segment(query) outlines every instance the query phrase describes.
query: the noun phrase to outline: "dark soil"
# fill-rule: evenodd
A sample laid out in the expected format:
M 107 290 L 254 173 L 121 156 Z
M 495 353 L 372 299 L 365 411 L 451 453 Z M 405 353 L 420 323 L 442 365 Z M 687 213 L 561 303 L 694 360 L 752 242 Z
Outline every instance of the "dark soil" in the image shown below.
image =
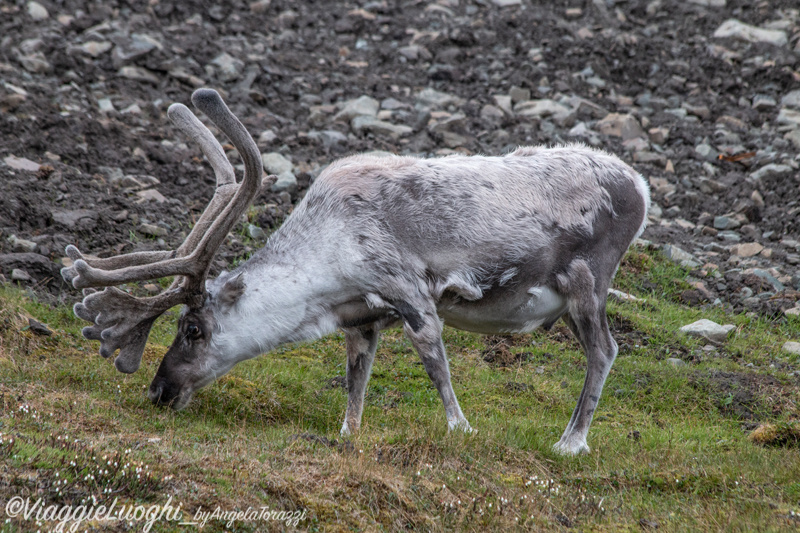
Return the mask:
M 722 415 L 741 420 L 756 421 L 771 419 L 784 413 L 797 416 L 798 412 L 791 397 L 793 386 L 782 382 L 772 376 L 761 374 L 713 370 L 709 372 L 697 373 L 690 377 L 690 384 L 708 392 Z
M 80 295 L 60 281 L 57 270 L 67 243 L 97 256 L 177 247 L 213 193 L 213 177 L 200 152 L 167 121 L 166 109 L 173 101 L 188 104 L 192 91 L 200 84 L 218 89 L 255 138 L 270 129 L 276 138 L 260 142 L 262 152 L 279 151 L 294 162 L 299 187 L 289 194 L 261 193 L 249 221 L 269 231 L 282 221 L 322 167 L 338 156 L 375 149 L 431 156 L 454 152 L 502 154 L 519 145 L 582 140 L 568 135 L 571 125 L 509 116 L 490 118 L 480 112 L 514 87 L 530 90 L 533 98 L 581 97 L 597 107 L 577 107 L 575 120 L 591 122 L 609 112 L 632 113 L 648 127 L 667 127 L 670 138 L 649 150 L 665 155 L 662 161 L 639 162 L 619 138 L 597 135 L 599 146 L 616 153 L 649 178 L 664 178 L 675 192 L 654 189 L 653 198 L 670 216 L 693 222 L 696 232 L 671 223 L 654 223 L 643 236 L 658 243 L 677 243 L 690 251 L 720 242 L 715 232 L 702 233 L 715 215 L 742 214 L 756 232 L 748 238 L 775 249 L 768 261 L 790 277 L 797 269 L 781 239 L 800 240 L 799 177 L 768 177 L 756 185 L 745 179 L 763 164 L 796 160 L 797 150 L 775 127 L 778 107 L 755 110 L 749 103 L 756 94 L 776 99 L 800 85 L 797 44 L 800 21 L 788 15 L 796 0 L 761 2 L 729 0 L 724 8 L 710 8 L 679 0 L 522 2 L 521 6 L 501 8 L 486 0 L 335 2 L 274 0 L 253 8 L 247 2 L 41 1 L 50 14 L 46 20 L 32 20 L 24 0 L 0 5 L 0 162 L 11 155 L 46 165 L 33 172 L 0 164 L 0 267 L 6 279 L 19 267 L 33 278 L 20 283 L 71 302 Z M 400 138 L 351 132 L 349 125 L 331 118 L 344 101 L 364 95 L 392 103 L 389 121 L 413 127 L 415 134 Z M 789 44 L 781 46 L 712 38 L 716 28 L 729 17 L 757 25 L 788 19 Z M 214 273 L 260 245 L 239 227 L 220 250 Z M 432 112 L 463 113 L 458 147 L 429 125 Z M 141 200 L 121 176 L 154 176 L 164 201 Z M 457 96 L 462 100 L 439 111 L 419 108 L 416 97 L 426 87 Z M 694 148 L 707 139 L 723 154 L 740 149 L 757 153 L 740 161 L 699 157 Z M 684 293 L 687 305 L 702 305 L 739 287 L 734 280 L 729 288 Z M 223 51 L 242 63 L 230 76 L 211 64 Z M 141 54 L 129 45 L 134 36 L 145 34 L 159 45 Z M 664 111 L 687 106 L 700 120 L 686 120 Z M 166 237 L 151 237 L 141 231 L 144 222 L 166 229 Z M 344 141 L 326 142 L 317 134 L 321 129 L 345 134 Z M 712 194 L 694 179 L 713 170 Z M 123 66 L 144 69 L 137 80 L 124 74 Z M 110 44 L 108 51 L 86 52 L 92 42 Z M 417 45 L 418 57 L 410 60 L 399 51 Z M 36 243 L 23 251 L 10 236 Z M 767 313 L 778 313 L 789 301 L 770 304 Z M 720 124 L 725 125 L 737 138 L 720 138 Z M 753 190 L 765 198 L 763 207 L 752 203 Z M 101 112 L 101 104 L 109 99 L 114 109 Z M 725 249 L 717 252 L 722 263 L 730 256 Z M 39 257 L 9 257 L 22 251 Z M 668 158 L 675 172 L 664 169 Z

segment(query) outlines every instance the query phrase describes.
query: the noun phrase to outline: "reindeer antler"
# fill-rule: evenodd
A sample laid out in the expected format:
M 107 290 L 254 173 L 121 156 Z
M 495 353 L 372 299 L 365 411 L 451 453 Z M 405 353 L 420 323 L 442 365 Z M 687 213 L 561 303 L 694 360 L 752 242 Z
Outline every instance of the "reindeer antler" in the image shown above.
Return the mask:
M 245 164 L 244 178 L 240 184 L 236 184 L 233 170 L 219 142 L 190 110 L 181 104 L 172 104 L 167 112 L 172 122 L 198 144 L 214 170 L 216 177 L 216 190 L 206 209 L 180 247 L 173 251 L 138 252 L 102 259 L 85 258 L 75 246 L 69 245 L 66 250 L 74 265 L 61 270 L 62 277 L 76 288 L 84 289 L 84 300 L 73 307 L 75 315 L 94 324 L 82 330 L 87 339 L 101 341 L 100 354 L 108 358 L 119 349 L 120 353 L 115 360 L 115 367 L 122 372 L 131 373 L 138 369 L 149 332 L 156 318 L 175 305 L 184 304 L 199 308 L 205 299 L 204 282 L 214 255 L 228 233 L 258 193 L 263 173 L 259 151 L 251 136 L 213 89 L 198 89 L 192 96 L 192 102 L 228 137 L 239 152 Z M 114 287 L 122 283 L 160 278 L 166 276 L 178 276 L 169 288 L 154 297 L 136 298 Z M 98 293 L 89 287 L 107 287 Z

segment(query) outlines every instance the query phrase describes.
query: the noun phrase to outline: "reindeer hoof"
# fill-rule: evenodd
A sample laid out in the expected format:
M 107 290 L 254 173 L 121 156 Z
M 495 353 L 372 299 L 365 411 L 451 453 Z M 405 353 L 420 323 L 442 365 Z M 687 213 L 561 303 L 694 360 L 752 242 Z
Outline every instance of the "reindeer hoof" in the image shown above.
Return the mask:
M 564 456 L 575 456 L 589 453 L 590 449 L 585 442 L 575 439 L 565 439 L 563 438 L 553 445 L 553 450 L 557 453 Z
M 473 429 L 465 418 L 464 419 L 448 422 L 448 427 L 449 431 L 460 431 L 466 434 L 470 434 L 477 433 L 477 430 Z
M 357 428 L 353 428 L 351 429 L 347 422 L 348 421 L 345 421 L 340 431 L 340 436 L 343 437 L 350 437 L 354 435 L 354 434 L 357 430 Z

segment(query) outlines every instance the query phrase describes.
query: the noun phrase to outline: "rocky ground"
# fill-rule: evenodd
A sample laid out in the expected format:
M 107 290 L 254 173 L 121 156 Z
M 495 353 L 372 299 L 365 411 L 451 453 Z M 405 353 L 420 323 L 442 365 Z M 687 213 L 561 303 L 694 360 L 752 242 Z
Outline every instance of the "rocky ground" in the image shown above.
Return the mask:
M 267 170 L 282 177 L 274 190 L 265 191 L 219 255 L 217 269 L 252 250 L 286 216 L 327 162 L 349 153 L 377 150 L 432 156 L 456 153 L 501 154 L 523 144 L 582 142 L 616 153 L 650 180 L 654 201 L 645 238 L 694 271 L 683 297 L 689 305 L 720 305 L 778 316 L 800 312 L 800 42 L 800 11 L 795 0 L 756 2 L 745 0 L 568 0 L 544 6 L 530 0 L 349 1 L 261 0 L 254 2 L 5 1 L 0 7 L 0 274 L 56 300 L 74 301 L 78 293 L 61 282 L 57 272 L 69 242 L 97 255 L 176 247 L 213 193 L 213 175 L 199 151 L 166 119 L 166 108 L 173 102 L 187 103 L 195 87 L 216 87 L 258 141 Z

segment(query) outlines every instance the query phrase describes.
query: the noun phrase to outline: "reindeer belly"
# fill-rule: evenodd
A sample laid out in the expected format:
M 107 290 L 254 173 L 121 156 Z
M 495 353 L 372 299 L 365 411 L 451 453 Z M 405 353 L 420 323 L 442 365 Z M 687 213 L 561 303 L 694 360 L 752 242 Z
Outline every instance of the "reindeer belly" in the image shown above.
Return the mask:
M 556 321 L 567 310 L 567 300 L 561 295 L 546 286 L 535 286 L 526 291 L 497 289 L 486 292 L 482 298 L 472 301 L 468 301 L 457 295 L 446 292 L 437 305 L 438 314 L 449 326 L 464 330 L 490 334 L 530 332 L 542 325 Z

